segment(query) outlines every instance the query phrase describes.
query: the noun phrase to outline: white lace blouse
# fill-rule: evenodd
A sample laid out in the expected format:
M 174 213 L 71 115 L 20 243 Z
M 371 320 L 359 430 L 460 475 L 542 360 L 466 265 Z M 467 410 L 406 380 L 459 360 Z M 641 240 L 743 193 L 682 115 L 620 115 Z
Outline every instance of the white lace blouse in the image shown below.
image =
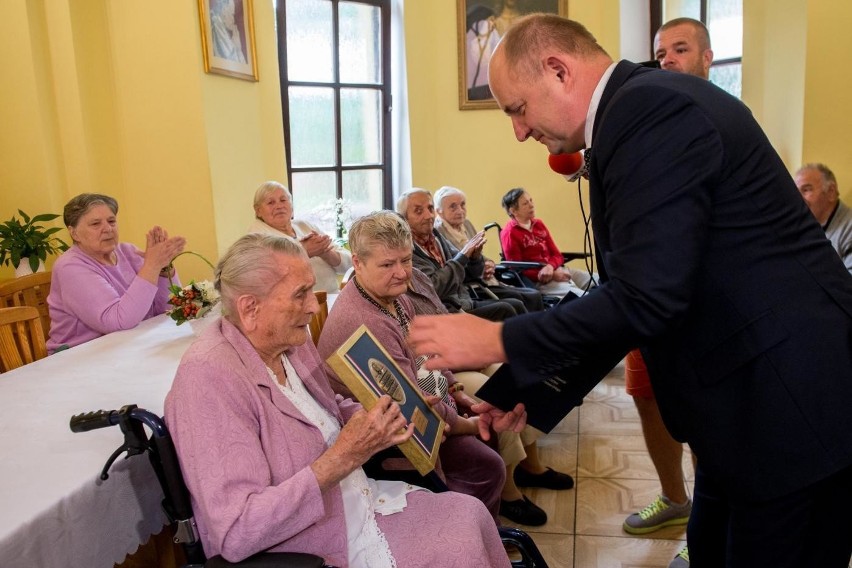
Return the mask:
M 407 503 L 406 494 L 422 488 L 401 482 L 369 479 L 360 467 L 340 481 L 348 540 L 348 555 L 350 567 L 362 566 L 373 568 L 395 568 L 396 564 L 384 535 L 376 523 L 375 514 L 389 515 L 403 510 Z M 278 383 L 272 370 L 267 370 L 282 392 L 306 418 L 320 430 L 328 447 L 334 443 L 340 431 L 337 419 L 318 403 L 307 390 L 286 356 L 282 355 L 281 359 L 287 378 L 287 386 Z

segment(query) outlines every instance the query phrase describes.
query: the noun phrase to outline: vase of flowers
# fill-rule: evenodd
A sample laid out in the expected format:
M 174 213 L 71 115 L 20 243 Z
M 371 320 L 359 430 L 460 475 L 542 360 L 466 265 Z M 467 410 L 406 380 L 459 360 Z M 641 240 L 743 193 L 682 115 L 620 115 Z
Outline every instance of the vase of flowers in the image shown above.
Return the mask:
M 169 288 L 170 292 L 169 303 L 172 307 L 165 313 L 179 325 L 189 322 L 195 335 L 200 335 L 203 330 L 218 319 L 221 312 L 220 296 L 213 283 L 207 280 L 195 282 L 194 280 L 182 287 L 172 283 Z M 190 251 L 186 251 L 172 259 L 172 265 L 176 258 L 184 254 L 191 254 L 204 260 L 213 269 L 212 265 L 205 257 Z

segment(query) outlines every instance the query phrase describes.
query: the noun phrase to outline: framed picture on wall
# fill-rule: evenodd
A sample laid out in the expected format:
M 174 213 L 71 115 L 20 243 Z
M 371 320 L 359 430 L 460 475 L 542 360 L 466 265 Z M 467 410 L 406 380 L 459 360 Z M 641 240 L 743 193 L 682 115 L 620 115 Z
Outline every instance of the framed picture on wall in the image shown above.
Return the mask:
M 251 81 L 258 81 L 254 30 L 253 7 L 253 0 L 198 0 L 198 5 L 202 44 L 202 49 L 205 72 L 225 75 Z
M 491 55 L 499 40 L 517 18 L 524 15 L 537 12 L 551 13 L 566 16 L 568 12 L 568 0 L 457 0 L 457 25 L 459 73 L 459 109 L 464 110 L 498 108 L 488 86 L 488 66 Z

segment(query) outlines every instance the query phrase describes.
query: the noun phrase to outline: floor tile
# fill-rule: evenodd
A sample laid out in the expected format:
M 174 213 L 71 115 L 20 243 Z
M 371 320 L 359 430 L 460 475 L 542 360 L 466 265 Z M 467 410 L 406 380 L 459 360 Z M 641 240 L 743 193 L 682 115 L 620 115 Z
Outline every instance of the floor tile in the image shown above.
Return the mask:
M 547 563 L 549 568 L 574 568 L 574 539 L 572 535 L 566 535 L 542 533 L 527 531 L 529 535 L 533 538 L 540 552 Z
M 578 535 L 603 536 L 648 539 L 685 539 L 685 526 L 666 527 L 648 535 L 636 536 L 625 533 L 622 528 L 623 523 L 627 516 L 640 510 L 649 504 L 659 493 L 659 485 L 653 481 L 622 479 L 608 479 L 580 478 L 577 488 L 576 531 Z
M 575 568 L 613 568 L 666 567 L 685 543 L 677 540 L 668 540 L 586 536 L 581 535 L 576 537 L 575 546 Z

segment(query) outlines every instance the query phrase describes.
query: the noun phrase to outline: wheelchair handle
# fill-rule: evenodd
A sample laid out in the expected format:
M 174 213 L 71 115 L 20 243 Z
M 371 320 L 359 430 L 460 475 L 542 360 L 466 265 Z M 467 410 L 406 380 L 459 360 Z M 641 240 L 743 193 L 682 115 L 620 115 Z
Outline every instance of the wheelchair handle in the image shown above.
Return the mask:
M 77 433 L 113 426 L 118 424 L 121 418 L 118 410 L 104 411 L 106 410 L 99 410 L 72 416 L 70 420 L 70 428 L 72 432 Z
M 71 417 L 69 426 L 72 432 L 78 433 L 121 424 L 132 419 L 142 423 L 151 428 L 154 438 L 161 438 L 167 435 L 167 430 L 161 418 L 155 414 L 143 409 L 138 408 L 137 405 L 126 405 L 118 410 L 101 410 L 78 414 Z

